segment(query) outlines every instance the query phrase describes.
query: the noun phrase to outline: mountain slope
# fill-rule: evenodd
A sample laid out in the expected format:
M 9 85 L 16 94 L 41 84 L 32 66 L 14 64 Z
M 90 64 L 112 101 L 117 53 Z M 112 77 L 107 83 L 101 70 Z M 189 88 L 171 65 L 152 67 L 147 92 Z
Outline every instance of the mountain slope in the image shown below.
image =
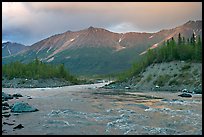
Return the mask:
M 4 43 L 2 43 L 2 57 L 4 57 L 16 54 L 25 49 L 26 49 L 26 46 L 18 43 L 6 42 Z
M 86 29 L 74 32 L 70 31 L 60 34 L 54 35 L 48 38 L 38 42 L 32 45 L 17 55 L 8 57 L 3 59 L 3 63 L 7 63 L 11 61 L 18 60 L 25 63 L 31 61 L 37 57 L 41 60 L 45 62 L 52 63 L 64 63 L 65 67 L 69 68 L 72 73 L 79 74 L 106 74 L 123 71 L 129 68 L 134 60 L 138 60 L 142 57 L 140 55 L 146 52 L 148 48 L 152 49 L 158 47 L 163 42 L 173 37 L 177 40 L 178 34 L 181 33 L 181 36 L 186 38 L 186 39 L 191 37 L 192 33 L 195 33 L 195 37 L 199 35 L 202 37 L 202 21 L 190 21 L 182 25 L 172 29 L 164 30 L 154 33 L 140 33 L 136 32 L 122 33 L 117 33 L 111 32 L 102 28 L 98 28 L 90 27 Z

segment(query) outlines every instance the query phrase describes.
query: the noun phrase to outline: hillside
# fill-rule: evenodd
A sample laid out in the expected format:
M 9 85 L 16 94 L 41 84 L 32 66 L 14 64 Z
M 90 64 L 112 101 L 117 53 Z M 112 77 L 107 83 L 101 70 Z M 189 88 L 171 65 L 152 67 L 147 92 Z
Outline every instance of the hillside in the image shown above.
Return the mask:
M 120 83 L 114 83 L 107 86 L 106 88 L 123 89 L 130 89 L 140 91 L 153 91 L 151 90 L 160 91 L 180 91 L 183 89 L 189 89 L 187 90 L 192 91 L 195 89 L 199 90 L 197 91 L 202 91 L 202 63 L 194 63 L 183 61 L 172 61 L 170 62 L 158 63 L 152 64 L 146 68 L 143 72 L 139 73 L 139 75 L 131 77 L 131 78 L 126 81 L 124 81 Z
M 26 46 L 18 43 L 7 42 L 3 42 L 5 43 L 2 43 L 2 57 L 10 56 L 18 53 L 22 51 L 27 48 Z
M 202 43 L 200 37 L 196 38 L 194 34 L 192 36 L 186 43 L 185 38 L 181 38 L 180 33 L 178 37 L 178 42 L 175 41 L 173 37 L 162 45 L 161 47 L 154 49 L 149 49 L 146 53 L 141 56 L 143 56 L 141 60 L 134 63 L 130 69 L 124 72 L 119 75 L 117 81 L 109 85 L 105 86 L 105 88 L 128 89 L 148 91 L 148 90 L 165 91 L 179 91 L 183 89 L 187 89 L 188 91 L 202 92 Z
M 55 64 L 64 63 L 65 67 L 70 70 L 71 73 L 76 74 L 86 75 L 101 74 L 107 74 L 118 73 L 128 69 L 134 61 L 141 59 L 141 55 L 145 53 L 148 49 L 152 49 L 157 48 L 162 45 L 163 42 L 168 40 L 174 37 L 176 41 L 179 33 L 188 40 L 194 32 L 196 38 L 198 36 L 202 37 L 202 21 L 190 21 L 175 28 L 170 29 L 166 29 L 153 33 L 141 33 L 137 32 L 119 33 L 115 33 L 102 28 L 96 28 L 92 26 L 86 29 L 77 31 L 67 31 L 61 34 L 57 34 L 35 43 L 28 48 L 17 54 L 2 59 L 3 64 L 5 64 L 14 61 L 19 61 L 23 63 L 28 63 L 32 61 L 37 57 L 42 61 L 46 63 L 50 63 Z

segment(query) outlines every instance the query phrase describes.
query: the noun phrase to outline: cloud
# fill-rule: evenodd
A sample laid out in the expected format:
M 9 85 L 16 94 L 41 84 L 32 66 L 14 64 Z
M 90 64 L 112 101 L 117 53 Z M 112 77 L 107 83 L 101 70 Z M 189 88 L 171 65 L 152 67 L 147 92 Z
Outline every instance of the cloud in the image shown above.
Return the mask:
M 139 30 L 136 26 L 131 23 L 125 22 L 121 23 L 115 25 L 114 23 L 114 25 L 109 27 L 108 30 L 113 31 L 111 32 L 116 32 L 120 33 L 127 32 L 139 31 Z
M 64 32 L 68 30 L 75 31 L 87 28 L 91 26 L 99 27 L 111 30 L 116 32 L 139 31 L 153 32 L 158 31 L 165 28 L 170 28 L 175 27 L 184 23 L 190 20 L 195 20 L 202 19 L 202 2 L 177 2 L 173 3 L 167 2 L 160 3 L 156 2 L 109 2 L 54 2 L 13 2 L 2 2 L 2 21 L 3 39 L 11 39 L 9 40 L 27 44 L 31 44 L 54 34 Z

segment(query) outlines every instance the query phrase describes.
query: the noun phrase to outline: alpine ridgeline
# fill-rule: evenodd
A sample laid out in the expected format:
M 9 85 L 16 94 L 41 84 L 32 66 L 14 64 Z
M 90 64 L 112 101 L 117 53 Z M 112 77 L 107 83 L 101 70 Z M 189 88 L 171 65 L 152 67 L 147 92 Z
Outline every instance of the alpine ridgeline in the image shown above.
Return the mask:
M 2 43 L 2 57 L 5 57 L 16 54 L 27 48 L 28 46 L 23 45 L 18 43 L 7 42 L 3 42 L 5 43 Z
M 148 49 L 152 49 L 162 45 L 163 42 L 173 37 L 177 38 L 177 35 L 180 33 L 182 37 L 189 38 L 191 37 L 193 32 L 196 36 L 200 35 L 202 38 L 202 21 L 189 21 L 182 25 L 172 29 L 161 30 L 161 31 L 154 33 L 140 33 L 136 32 L 120 33 L 116 33 L 100 28 L 89 27 L 88 29 L 72 32 L 73 31 L 68 31 L 64 33 L 55 35 L 35 43 L 27 48 L 16 54 L 8 56 L 4 56 L 2 60 L 3 64 L 18 60 L 24 63 L 32 62 L 36 57 L 44 62 L 57 64 L 58 63 L 63 63 L 72 73 L 77 74 L 108 74 L 120 72 L 130 68 L 133 61 L 138 60 L 142 57 L 140 55 L 145 53 Z

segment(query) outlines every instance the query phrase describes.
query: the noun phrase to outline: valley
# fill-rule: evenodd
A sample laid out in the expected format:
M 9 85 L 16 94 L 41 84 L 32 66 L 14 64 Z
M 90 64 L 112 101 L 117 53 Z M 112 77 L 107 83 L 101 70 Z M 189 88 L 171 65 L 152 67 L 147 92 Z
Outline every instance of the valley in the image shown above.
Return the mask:
M 37 42 L 32 45 L 17 49 L 12 49 L 11 43 L 2 44 L 3 55 L 2 56 L 2 104 L 2 135 L 64 135 L 68 134 L 75 135 L 120 135 L 202 135 L 202 43 L 201 39 L 202 35 L 202 21 L 189 21 L 183 25 L 168 30 L 164 30 L 154 33 L 139 33 L 135 32 L 121 33 L 116 33 L 100 28 L 90 27 L 86 29 L 74 32 L 70 31 L 61 34 L 57 34 Z M 35 107 L 36 112 L 28 111 L 33 113 L 23 113 Z M 20 110 L 15 113 L 14 110 Z
M 202 2 L 194 2 L 2 2 L 2 127 L 2 135 L 202 135 L 202 113 L 202 46 Z

